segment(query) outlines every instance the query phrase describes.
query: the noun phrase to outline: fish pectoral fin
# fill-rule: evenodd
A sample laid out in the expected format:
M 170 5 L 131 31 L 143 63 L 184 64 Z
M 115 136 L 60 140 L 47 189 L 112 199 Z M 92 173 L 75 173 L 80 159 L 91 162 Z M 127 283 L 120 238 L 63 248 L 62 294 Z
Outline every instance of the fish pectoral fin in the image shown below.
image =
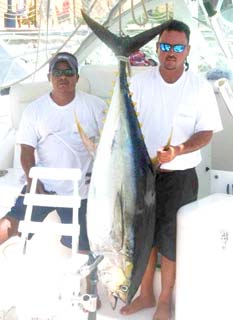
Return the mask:
M 83 143 L 88 152 L 94 157 L 96 150 L 96 145 L 87 135 L 83 129 L 79 121 L 75 112 L 74 110 L 74 115 L 75 121 L 77 128 L 77 130 L 79 133 Z
M 116 197 L 114 207 L 114 213 L 112 226 L 111 233 L 112 245 L 114 249 L 118 252 L 123 248 L 124 234 L 124 228 L 123 209 L 123 205 L 122 196 L 120 192 L 119 191 L 116 195 Z
M 128 261 L 125 267 L 125 268 L 124 272 L 126 277 L 129 278 L 130 278 L 132 273 L 133 267 L 133 266 L 132 262 Z

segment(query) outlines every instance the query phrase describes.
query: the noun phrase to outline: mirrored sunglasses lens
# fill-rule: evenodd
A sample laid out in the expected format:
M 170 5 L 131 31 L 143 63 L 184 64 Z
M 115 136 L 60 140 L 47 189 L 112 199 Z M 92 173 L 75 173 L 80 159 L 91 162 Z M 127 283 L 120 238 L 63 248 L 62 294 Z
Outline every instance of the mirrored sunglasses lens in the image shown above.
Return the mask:
M 174 45 L 173 49 L 174 51 L 175 52 L 180 53 L 184 51 L 185 47 L 185 45 Z
M 163 52 L 167 52 L 171 49 L 171 45 L 170 45 L 166 43 L 160 43 L 160 48 Z

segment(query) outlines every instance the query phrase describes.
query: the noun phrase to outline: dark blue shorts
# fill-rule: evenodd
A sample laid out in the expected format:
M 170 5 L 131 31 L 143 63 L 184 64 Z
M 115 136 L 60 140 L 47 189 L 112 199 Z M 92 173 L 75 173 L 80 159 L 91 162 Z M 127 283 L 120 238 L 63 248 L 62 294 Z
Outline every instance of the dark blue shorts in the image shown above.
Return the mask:
M 167 172 L 158 172 L 156 176 L 156 221 L 154 239 L 154 246 L 156 246 L 161 254 L 171 260 L 175 261 L 176 257 L 176 230 L 177 222 L 176 224 L 178 210 L 184 205 L 196 200 L 198 191 L 198 181 L 196 172 L 194 168 L 191 169 Z
M 72 208 L 48 207 L 44 207 L 34 206 L 32 213 L 32 221 L 42 222 L 51 211 L 56 210 L 60 218 L 62 223 L 72 223 Z M 79 246 L 79 250 L 88 251 L 90 250 L 88 237 L 87 236 L 86 216 L 87 200 L 85 199 L 81 200 L 81 205 L 79 209 L 79 221 L 80 227 Z M 20 221 L 20 220 L 24 220 L 26 208 L 27 207 L 23 204 L 24 198 L 23 196 L 19 196 L 16 201 L 15 205 L 11 209 L 11 211 L 6 215 Z M 71 236 L 62 236 L 61 241 L 65 246 L 70 247 L 72 242 Z M 25 194 L 26 190 L 26 186 L 25 185 L 20 193 Z

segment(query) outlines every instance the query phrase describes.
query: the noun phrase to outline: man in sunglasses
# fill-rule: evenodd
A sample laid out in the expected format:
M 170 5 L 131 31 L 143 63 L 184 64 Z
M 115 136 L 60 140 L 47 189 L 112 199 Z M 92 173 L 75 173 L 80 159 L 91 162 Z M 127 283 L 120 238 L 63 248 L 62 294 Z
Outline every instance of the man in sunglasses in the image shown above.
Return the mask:
M 156 306 L 156 311 L 152 320 L 169 320 L 171 316 L 171 306 L 172 294 L 175 282 L 176 264 L 176 220 L 177 212 L 180 207 L 197 199 L 198 187 L 198 182 L 195 168 L 201 161 L 200 149 L 209 143 L 214 132 L 222 129 L 217 103 L 212 89 L 208 82 L 188 70 L 187 58 L 190 51 L 189 39 L 190 35 L 190 29 L 185 23 L 172 19 L 169 25 L 160 33 L 156 48 L 159 62 L 159 66 L 137 75 L 131 80 L 131 89 L 139 116 L 139 120 L 142 125 L 142 131 L 148 151 L 156 169 L 156 221 L 154 235 L 154 241 L 149 262 L 142 281 L 140 295 L 130 304 L 121 309 L 121 313 L 125 315 L 134 313 L 142 309 Z M 153 290 L 153 281 L 157 260 L 158 252 L 161 256 L 161 294 L 156 302 Z
M 86 217 L 87 195 L 93 161 L 93 157 L 87 149 L 77 129 L 76 121 L 77 119 L 88 137 L 92 140 L 97 140 L 103 124 L 104 113 L 106 106 L 104 102 L 99 98 L 76 89 L 76 85 L 79 79 L 78 70 L 78 63 L 75 56 L 67 52 L 61 52 L 54 56 L 49 65 L 49 71 L 48 78 L 52 85 L 52 90 L 30 104 L 25 110 L 22 117 L 19 129 L 18 142 L 21 146 L 21 163 L 25 173 L 27 183 L 22 190 L 22 194 L 30 190 L 31 180 L 29 177 L 29 171 L 34 166 L 65 168 L 80 168 L 82 172 L 82 177 L 79 186 L 79 192 L 81 199 L 81 206 L 79 210 L 80 236 L 79 239 L 79 250 L 85 252 L 89 250 L 89 245 L 86 228 Z M 2 243 L 12 236 L 17 235 L 19 221 L 24 219 L 26 206 L 23 204 L 24 196 L 19 196 L 11 210 L 7 215 L 0 220 L 0 243 Z M 41 194 L 45 193 L 69 194 L 73 192 L 73 186 L 71 182 L 65 181 L 61 181 L 43 180 L 38 182 L 37 189 L 37 193 Z M 32 220 L 37 221 L 43 221 L 50 211 L 56 210 L 61 219 L 62 223 L 72 223 L 72 208 L 56 208 L 55 203 L 53 208 L 49 207 L 33 207 Z M 71 247 L 71 237 L 63 236 L 61 241 L 65 246 Z

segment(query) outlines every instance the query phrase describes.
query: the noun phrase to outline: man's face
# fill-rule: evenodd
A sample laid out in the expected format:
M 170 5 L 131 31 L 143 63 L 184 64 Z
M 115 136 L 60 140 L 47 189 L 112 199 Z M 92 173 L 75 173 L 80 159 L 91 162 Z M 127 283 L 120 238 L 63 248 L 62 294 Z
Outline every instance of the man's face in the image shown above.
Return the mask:
M 161 68 L 168 70 L 174 71 L 178 70 L 183 69 L 184 64 L 185 60 L 188 55 L 190 50 L 190 46 L 188 44 L 186 36 L 184 32 L 172 31 L 164 31 L 161 36 L 158 43 L 157 44 L 157 49 L 158 57 L 160 64 Z M 160 44 L 168 44 L 172 45 L 169 51 L 162 51 L 160 47 Z M 180 50 L 176 50 L 176 48 L 172 47 L 172 46 L 177 44 L 185 46 L 183 51 L 181 52 L 174 52 L 177 51 L 181 51 L 179 46 L 178 49 Z M 169 47 L 168 45 L 167 48 Z
M 51 71 L 48 76 L 49 81 L 52 83 L 53 88 L 53 92 L 55 92 L 72 93 L 75 91 L 75 87 L 79 77 L 76 73 L 72 72 L 72 70 L 67 62 L 63 61 L 62 62 L 58 62 L 55 66 L 52 73 Z

